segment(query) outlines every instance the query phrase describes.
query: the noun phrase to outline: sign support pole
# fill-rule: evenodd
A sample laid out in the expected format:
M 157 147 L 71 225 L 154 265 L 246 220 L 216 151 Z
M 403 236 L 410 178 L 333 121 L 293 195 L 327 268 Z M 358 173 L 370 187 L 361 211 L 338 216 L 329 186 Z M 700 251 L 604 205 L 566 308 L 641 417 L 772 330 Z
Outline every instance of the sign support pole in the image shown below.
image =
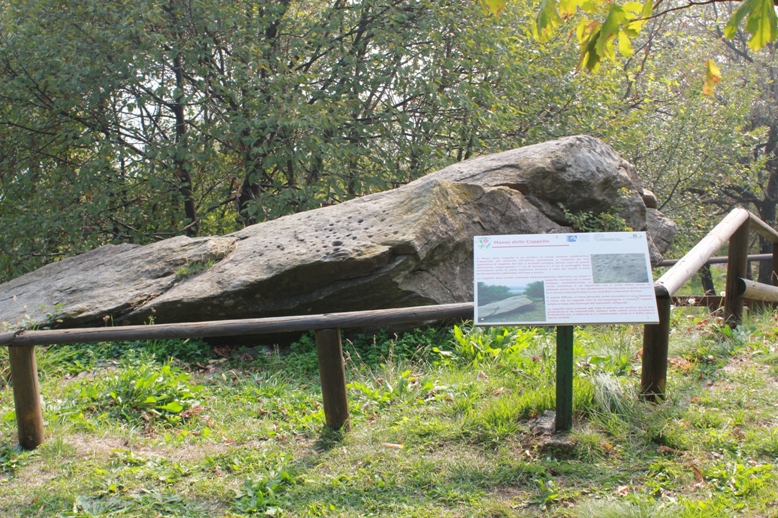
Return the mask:
M 573 418 L 573 356 L 574 326 L 556 326 L 557 351 L 556 372 L 556 399 L 555 432 L 572 430 Z

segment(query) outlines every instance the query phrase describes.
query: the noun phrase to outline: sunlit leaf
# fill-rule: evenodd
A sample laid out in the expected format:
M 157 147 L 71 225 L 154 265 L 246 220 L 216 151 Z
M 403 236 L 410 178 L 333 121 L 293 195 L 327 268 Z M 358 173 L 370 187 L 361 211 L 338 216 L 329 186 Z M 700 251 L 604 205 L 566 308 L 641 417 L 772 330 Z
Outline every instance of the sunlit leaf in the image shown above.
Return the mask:
M 653 0 L 646 0 L 644 4 L 643 3 L 643 8 L 641 14 L 641 18 L 645 20 L 652 16 L 653 12 Z
M 634 52 L 631 42 L 625 31 L 621 30 L 619 33 L 619 42 L 618 46 L 620 54 L 625 57 L 628 58 L 632 56 Z
M 724 29 L 724 36 L 729 39 L 733 38 L 736 34 L 739 27 L 743 19 L 753 11 L 760 0 L 746 0 L 740 4 L 740 5 L 730 18 Z
M 581 3 L 579 0 L 560 0 L 558 6 L 558 13 L 563 17 L 567 17 L 572 15 L 576 13 L 577 9 Z
M 715 85 L 720 81 L 721 75 L 720 71 L 714 61 L 709 59 L 706 63 L 706 76 L 705 81 L 703 87 L 703 94 L 707 96 L 712 96 L 714 92 Z
M 556 29 L 560 26 L 563 21 L 557 9 L 558 5 L 557 0 L 543 0 L 538 11 L 534 30 L 536 38 L 542 42 L 547 41 Z
M 774 7 L 773 0 L 757 0 L 755 8 L 749 16 L 746 22 L 746 29 L 752 36 L 747 45 L 754 50 L 758 50 L 770 42 L 774 41 L 778 35 L 777 21 Z
M 729 38 L 734 38 L 741 23 L 745 19 L 745 29 L 751 36 L 748 44 L 753 50 L 757 50 L 778 38 L 778 20 L 776 16 L 773 0 L 745 0 L 730 18 L 724 30 L 724 37 Z
M 504 10 L 506 5 L 506 0 L 481 0 L 482 5 L 486 11 L 493 15 L 497 15 L 501 14 Z
M 613 4 L 601 26 L 595 49 L 599 61 L 604 57 L 615 58 L 613 47 L 611 41 L 619 32 L 622 24 L 628 21 L 627 20 L 623 9 L 621 5 Z
M 162 410 L 173 413 L 180 413 L 184 408 L 182 404 L 176 401 L 174 401 L 165 405 L 157 406 L 156 409 Z

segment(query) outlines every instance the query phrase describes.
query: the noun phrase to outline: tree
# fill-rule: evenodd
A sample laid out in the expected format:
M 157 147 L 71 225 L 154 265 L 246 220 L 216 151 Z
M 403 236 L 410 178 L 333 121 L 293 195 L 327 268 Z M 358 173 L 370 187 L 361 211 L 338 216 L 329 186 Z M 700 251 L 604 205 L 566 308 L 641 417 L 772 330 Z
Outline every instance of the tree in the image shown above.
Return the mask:
M 544 283 L 543 281 L 535 281 L 528 284 L 525 289 L 523 293 L 526 296 L 533 299 L 541 299 L 541 300 L 545 298 Z
M 478 282 L 477 290 L 478 294 L 478 302 L 480 306 L 506 299 L 513 296 L 509 287 L 498 285 L 489 285 L 483 282 Z
M 196 0 L 90 1 L 12 0 L 0 6 L 0 217 L 3 223 L 0 281 L 50 262 L 110 242 L 144 243 L 173 236 L 224 233 L 252 223 L 329 204 L 403 184 L 437 168 L 487 150 L 494 151 L 578 132 L 595 102 L 579 102 L 598 93 L 567 72 L 577 60 L 562 41 L 539 45 L 515 36 L 515 27 L 530 20 L 530 6 L 512 5 L 501 18 L 485 17 L 478 6 L 466 0 L 364 0 L 357 2 L 323 0 L 303 5 L 284 0 L 259 5 L 250 1 Z

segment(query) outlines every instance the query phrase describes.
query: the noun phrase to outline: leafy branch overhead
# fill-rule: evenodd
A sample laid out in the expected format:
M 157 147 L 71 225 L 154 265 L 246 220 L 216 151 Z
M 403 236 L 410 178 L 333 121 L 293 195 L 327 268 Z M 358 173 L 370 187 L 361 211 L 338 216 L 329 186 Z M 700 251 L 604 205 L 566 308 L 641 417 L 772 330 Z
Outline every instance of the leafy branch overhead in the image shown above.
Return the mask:
M 638 2 L 615 3 L 608 0 L 542 0 L 537 13 L 533 32 L 538 41 L 546 41 L 554 36 L 563 23 L 574 16 L 579 16 L 574 33 L 580 46 L 580 65 L 590 70 L 597 70 L 604 59 L 616 60 L 616 51 L 627 59 L 633 55 L 632 39 L 636 38 L 645 24 L 650 18 L 664 14 L 670 11 L 656 12 L 663 0 L 658 0 L 655 4 L 650 0 L 642 4 Z M 778 19 L 775 12 L 774 0 L 744 0 L 735 11 L 725 27 L 724 36 L 729 39 L 733 39 L 742 23 L 750 37 L 748 44 L 755 51 L 778 39 Z M 706 76 L 703 89 L 704 94 L 711 95 L 721 73 L 710 59 L 706 64 Z M 494 0 L 483 0 L 495 14 L 500 11 L 492 6 Z

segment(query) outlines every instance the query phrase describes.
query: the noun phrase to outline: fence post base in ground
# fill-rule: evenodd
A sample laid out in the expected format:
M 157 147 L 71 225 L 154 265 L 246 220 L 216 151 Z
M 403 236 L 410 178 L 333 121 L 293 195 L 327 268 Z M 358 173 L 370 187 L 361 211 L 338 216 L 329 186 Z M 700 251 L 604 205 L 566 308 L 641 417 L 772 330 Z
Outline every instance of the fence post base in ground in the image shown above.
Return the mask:
M 19 442 L 23 449 L 32 450 L 44 442 L 44 428 L 40 400 L 36 361 L 34 351 L 34 346 L 10 346 L 9 351 L 9 359 L 12 381 Z
M 665 395 L 670 325 L 671 297 L 657 297 L 657 303 L 659 319 L 659 324 L 648 324 L 644 326 L 644 332 L 640 396 L 647 400 L 652 401 L 664 399 Z
M 572 430 L 573 418 L 573 360 L 574 326 L 556 326 L 556 333 L 557 358 L 556 367 L 556 399 L 555 432 Z
M 334 430 L 349 430 L 349 413 L 344 364 L 341 339 L 339 329 L 324 329 L 316 331 L 315 336 L 325 416 L 327 426 Z

